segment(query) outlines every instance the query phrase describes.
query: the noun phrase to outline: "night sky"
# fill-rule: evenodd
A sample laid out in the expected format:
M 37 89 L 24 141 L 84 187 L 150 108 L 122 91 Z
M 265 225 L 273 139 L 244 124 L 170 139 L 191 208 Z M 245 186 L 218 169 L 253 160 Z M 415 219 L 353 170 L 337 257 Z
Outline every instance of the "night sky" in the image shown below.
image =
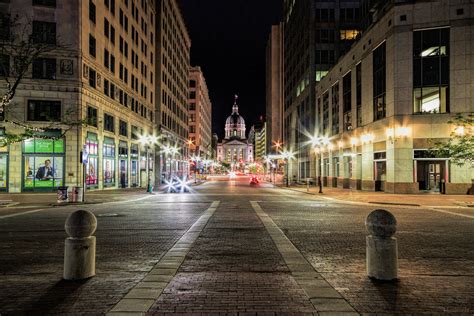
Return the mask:
M 273 24 L 278 24 L 280 20 L 282 5 L 280 0 L 179 0 L 192 43 L 191 52 L 191 66 L 201 66 L 208 86 L 213 109 L 213 132 L 217 133 L 220 140 L 224 135 L 224 126 L 227 116 L 231 114 L 232 106 L 235 93 L 239 96 L 239 112 L 246 120 L 247 134 L 252 125 L 259 120 L 260 116 L 265 114 L 265 48 Z

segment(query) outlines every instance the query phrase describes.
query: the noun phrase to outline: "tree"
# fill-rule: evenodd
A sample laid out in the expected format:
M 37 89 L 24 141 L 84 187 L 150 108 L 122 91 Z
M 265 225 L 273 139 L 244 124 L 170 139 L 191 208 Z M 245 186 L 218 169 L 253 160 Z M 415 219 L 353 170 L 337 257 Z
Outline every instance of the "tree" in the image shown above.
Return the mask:
M 453 163 L 460 166 L 467 164 L 469 168 L 474 166 L 474 114 L 471 113 L 466 116 L 459 114 L 453 119 L 447 122 L 456 126 L 455 130 L 451 133 L 450 138 L 446 141 L 436 141 L 430 151 L 431 154 L 437 157 L 449 157 Z
M 15 96 L 19 87 L 35 60 L 47 54 L 66 47 L 60 44 L 55 31 L 36 25 L 26 17 L 10 14 L 0 13 L 0 119 L 5 125 L 10 124 L 12 128 L 4 132 L 0 139 L 0 146 L 4 146 L 12 143 L 20 142 L 33 137 L 40 138 L 52 138 L 47 133 L 43 133 L 48 129 L 60 129 L 63 131 L 59 137 L 63 137 L 66 132 L 75 127 L 86 124 L 87 122 L 69 118 L 77 118 L 77 111 L 67 111 L 60 122 L 49 122 L 41 127 L 34 126 L 17 117 L 9 111 L 14 104 Z

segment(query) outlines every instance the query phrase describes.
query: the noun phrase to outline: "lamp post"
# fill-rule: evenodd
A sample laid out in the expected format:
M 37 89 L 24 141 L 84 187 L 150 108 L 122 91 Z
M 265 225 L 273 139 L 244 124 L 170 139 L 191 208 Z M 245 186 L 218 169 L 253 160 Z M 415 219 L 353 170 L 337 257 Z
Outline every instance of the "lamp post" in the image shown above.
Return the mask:
M 311 142 L 316 154 L 318 154 L 317 160 L 318 166 L 318 179 L 319 193 L 323 193 L 322 185 L 322 181 L 321 177 L 322 173 L 322 147 L 329 144 L 329 139 L 330 138 L 326 137 L 313 136 L 312 138 L 311 136 Z
M 143 146 L 145 146 L 146 150 L 146 160 L 147 180 L 147 193 L 152 193 L 153 191 L 153 187 L 151 183 L 151 176 L 149 158 L 149 148 L 150 146 L 154 146 L 157 142 L 158 138 L 156 136 L 152 135 L 144 135 L 140 136 L 140 141 Z
M 294 158 L 294 155 L 295 153 L 291 151 L 284 150 L 282 153 L 282 155 L 285 161 L 286 169 L 286 183 L 287 187 L 290 187 L 289 176 L 289 161 Z

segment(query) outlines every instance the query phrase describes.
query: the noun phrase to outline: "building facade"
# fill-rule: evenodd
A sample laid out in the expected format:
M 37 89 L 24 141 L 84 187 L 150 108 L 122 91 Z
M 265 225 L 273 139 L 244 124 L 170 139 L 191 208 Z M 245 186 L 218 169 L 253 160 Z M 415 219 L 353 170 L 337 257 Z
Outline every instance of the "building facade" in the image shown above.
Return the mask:
M 155 25 L 156 41 L 155 71 L 158 75 L 155 84 L 157 100 L 156 105 L 156 124 L 161 137 L 159 146 L 156 153 L 156 167 L 159 171 L 156 175 L 156 181 L 159 182 L 174 175 L 181 176 L 189 172 L 189 130 L 188 93 L 190 61 L 190 53 L 191 41 L 182 15 L 177 0 L 156 0 L 157 20 Z
M 360 16 L 360 0 L 341 0 L 327 1 L 305 0 L 301 1 L 291 0 L 284 0 L 284 19 L 283 23 L 284 33 L 284 94 L 283 117 L 283 144 L 286 150 L 296 152 L 295 159 L 289 162 L 289 168 L 290 178 L 299 180 L 307 178 L 315 174 L 311 167 L 311 150 L 306 141 L 307 135 L 315 131 L 315 95 L 314 86 L 349 48 L 359 35 L 361 29 Z
M 56 47 L 35 59 L 18 86 L 11 108 L 5 112 L 6 119 L 19 121 L 38 130 L 33 137 L 2 149 L 0 172 L 3 176 L 1 189 L 8 192 L 55 191 L 58 186 L 85 186 L 88 190 L 124 187 L 146 186 L 148 172 L 153 172 L 153 155 L 149 156 L 139 140 L 140 136 L 154 133 L 154 68 L 153 64 L 155 7 L 153 1 L 129 2 L 109 0 L 104 1 L 94 0 L 87 1 L 71 0 L 41 1 L 16 0 L 0 2 L 0 12 L 14 16 L 18 13 L 20 28 L 12 31 L 17 38 L 23 35 L 18 29 L 29 31 L 35 40 Z M 13 124 L 2 123 L 3 132 L 14 134 L 23 132 Z M 15 61 L 14 56 L 1 56 L 1 61 L 11 67 Z M 87 160 L 81 161 L 81 153 L 88 153 Z M 88 122 L 83 125 L 76 122 Z
M 254 161 L 253 156 L 253 144 L 246 139 L 246 129 L 245 120 L 238 114 L 237 96 L 232 109 L 232 114 L 227 119 L 225 125 L 225 139 L 217 145 L 217 160 L 232 165 L 233 170 L 238 169 L 242 169 L 246 164 Z
M 267 124 L 263 121 L 263 117 L 261 117 L 261 121 L 253 125 L 249 131 L 248 140 L 249 143 L 253 144 L 254 150 L 254 161 L 259 162 L 263 162 L 267 154 L 266 147 L 266 141 L 267 133 L 266 128 Z
M 474 177 L 474 169 L 469 165 L 459 166 L 450 162 L 449 157 L 437 158 L 428 151 L 434 141 L 447 139 L 457 127 L 447 122 L 458 114 L 472 113 L 474 109 L 473 85 L 474 61 L 474 3 L 466 1 L 391 1 L 381 8 L 375 22 L 352 48 L 329 72 L 316 86 L 317 110 L 317 134 L 320 138 L 314 153 L 318 174 L 322 175 L 324 184 L 329 186 L 396 193 L 441 192 L 449 194 L 466 194 Z
M 274 145 L 282 142 L 283 136 L 282 132 L 283 112 L 283 34 L 283 22 L 278 25 L 273 25 L 271 29 L 271 33 L 268 40 L 266 50 L 266 116 L 267 120 L 266 129 L 266 151 L 270 153 L 276 153 L 277 149 Z
M 189 140 L 190 154 L 206 159 L 212 159 L 212 105 L 209 96 L 208 88 L 202 71 L 200 67 L 191 67 L 189 77 L 189 98 L 188 102 L 189 112 Z

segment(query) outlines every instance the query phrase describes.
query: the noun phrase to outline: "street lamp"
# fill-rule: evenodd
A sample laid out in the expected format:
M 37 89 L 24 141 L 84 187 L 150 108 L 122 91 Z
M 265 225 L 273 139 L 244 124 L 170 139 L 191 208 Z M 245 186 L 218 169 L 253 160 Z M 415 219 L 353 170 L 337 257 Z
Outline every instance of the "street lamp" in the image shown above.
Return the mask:
M 282 153 L 283 158 L 285 159 L 286 165 L 286 183 L 288 188 L 290 186 L 289 177 L 289 161 L 294 158 L 295 153 L 291 151 L 285 150 Z
M 313 147 L 316 154 L 319 154 L 319 157 L 317 157 L 318 163 L 318 179 L 319 193 L 323 193 L 322 186 L 322 181 L 321 177 L 322 171 L 322 146 L 327 145 L 329 145 L 329 138 L 327 137 L 323 137 L 313 136 L 312 138 L 311 136 L 311 141 L 312 147 Z
M 153 191 L 153 187 L 151 183 L 151 178 L 149 152 L 149 147 L 154 145 L 157 144 L 158 139 L 159 138 L 154 135 L 140 135 L 139 140 L 144 147 L 145 145 L 146 151 L 146 160 L 147 180 L 147 193 L 152 193 Z

